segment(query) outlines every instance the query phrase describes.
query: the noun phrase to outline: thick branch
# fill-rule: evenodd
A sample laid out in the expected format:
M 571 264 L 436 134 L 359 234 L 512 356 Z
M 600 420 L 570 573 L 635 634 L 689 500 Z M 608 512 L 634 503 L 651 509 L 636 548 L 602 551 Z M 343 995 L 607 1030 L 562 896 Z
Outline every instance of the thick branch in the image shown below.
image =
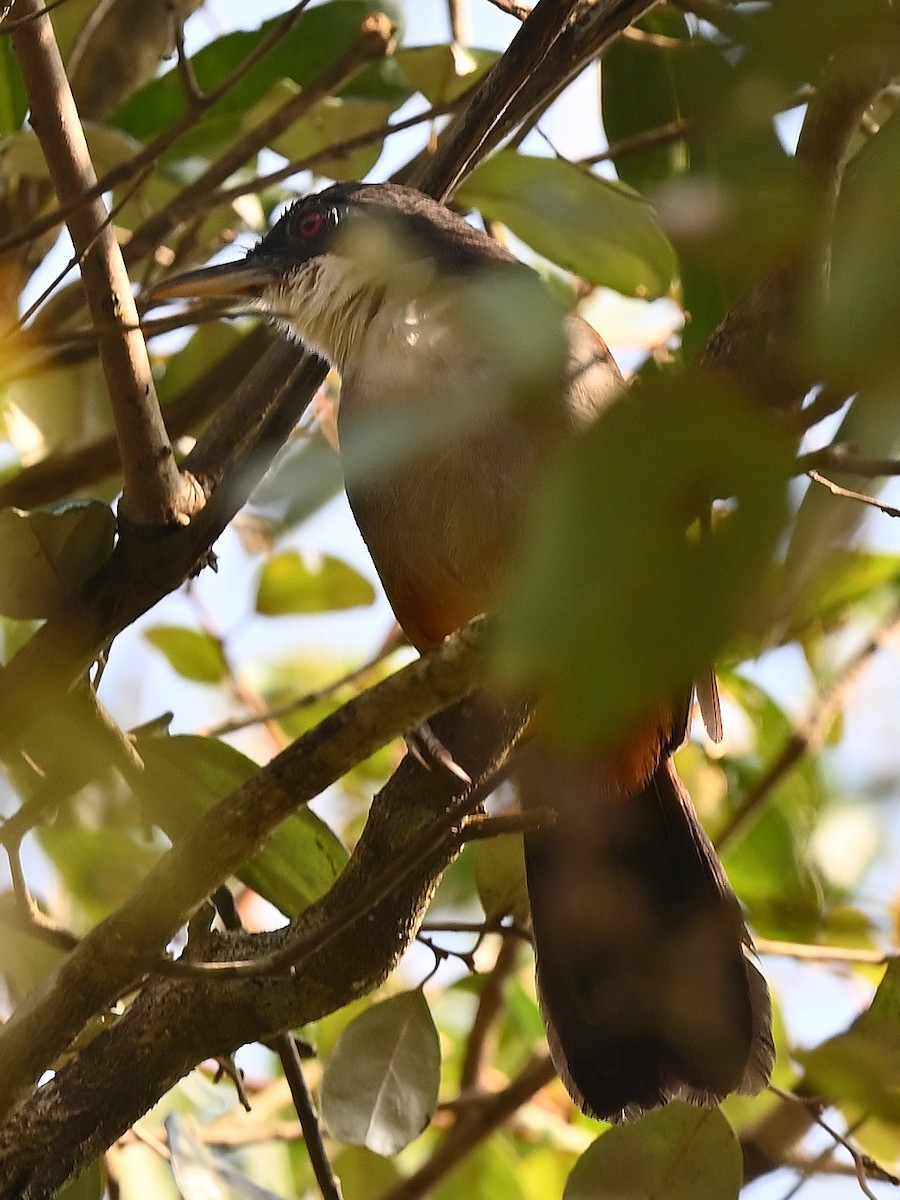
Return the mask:
M 240 1045 L 309 1022 L 372 990 L 387 976 L 414 935 L 436 881 L 459 841 L 451 835 L 402 879 L 395 876 L 390 894 L 348 925 L 310 959 L 299 973 L 266 979 L 166 978 L 148 983 L 116 1025 L 101 1033 L 28 1100 L 18 1106 L 0 1131 L 0 1200 L 32 1200 L 49 1195 L 79 1166 L 96 1156 L 199 1060 L 229 1053 Z M 309 935 L 347 910 L 391 871 L 395 857 L 449 809 L 461 784 L 447 772 L 426 772 L 409 756 L 377 799 L 353 858 L 331 892 L 302 916 L 299 929 Z M 450 749 L 464 746 L 467 766 L 477 778 L 494 776 L 521 723 L 520 716 L 503 716 L 474 698 L 434 721 L 435 732 Z M 288 934 L 280 930 L 268 935 L 220 936 L 221 953 L 235 959 L 251 956 L 268 947 L 275 951 Z M 517 1092 L 497 1105 L 496 1124 L 526 1098 Z M 289 790 L 300 786 L 305 776 L 300 767 L 282 782 Z M 159 902 L 159 892 L 150 897 L 146 884 L 141 887 L 145 914 Z M 190 838 L 198 855 L 202 853 L 200 826 Z M 205 836 L 219 837 L 211 820 L 204 822 Z M 546 1066 L 532 1090 L 550 1078 Z M 316 766 L 312 752 L 305 765 Z M 45 1152 L 52 1138 L 53 1154 Z M 468 653 L 458 643 L 456 653 Z
M 0 1034 L 0 1109 L 7 1109 L 18 1093 L 54 1061 L 86 1023 L 146 972 L 191 913 L 218 885 L 258 851 L 277 825 L 300 805 L 309 801 L 379 747 L 472 689 L 476 678 L 477 633 L 466 629 L 436 650 L 349 703 L 293 744 L 203 816 L 188 836 L 180 840 L 114 914 L 90 931 L 50 980 L 17 1009 Z
M 82 278 L 94 322 L 103 330 L 99 339 L 100 354 L 116 426 L 124 477 L 123 509 L 134 523 L 151 526 L 186 522 L 198 501 L 192 489 L 182 481 L 159 409 L 146 348 L 137 324 L 137 314 L 127 274 L 101 198 L 72 210 L 67 221 L 81 264 Z M 39 0 L 18 0 L 14 11 L 19 18 L 34 14 L 36 19 L 21 26 L 13 36 L 37 132 L 60 202 L 71 202 L 96 184 L 96 178 L 49 16 L 37 16 L 42 6 Z

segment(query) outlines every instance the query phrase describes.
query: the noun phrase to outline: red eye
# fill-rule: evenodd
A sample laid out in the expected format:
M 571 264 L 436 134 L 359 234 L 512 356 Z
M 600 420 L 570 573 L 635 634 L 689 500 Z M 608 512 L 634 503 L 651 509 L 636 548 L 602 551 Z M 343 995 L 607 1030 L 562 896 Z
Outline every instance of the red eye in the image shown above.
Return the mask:
M 326 224 L 326 216 L 322 211 L 312 210 L 301 214 L 295 224 L 295 234 L 304 239 L 313 238 L 322 232 Z

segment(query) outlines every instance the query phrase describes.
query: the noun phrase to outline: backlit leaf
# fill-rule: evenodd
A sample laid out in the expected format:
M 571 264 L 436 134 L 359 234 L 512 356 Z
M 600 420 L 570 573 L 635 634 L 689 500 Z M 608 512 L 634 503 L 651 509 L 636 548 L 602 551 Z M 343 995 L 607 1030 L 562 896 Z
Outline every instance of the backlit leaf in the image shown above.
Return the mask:
M 114 515 L 108 506 L 98 501 L 71 501 L 52 509 L 38 509 L 28 512 L 15 508 L 0 509 L 0 560 L 4 564 L 0 576 L 0 614 L 20 619 L 45 617 L 51 613 L 97 572 L 112 552 L 116 523 Z
M 603 1133 L 581 1157 L 569 1177 L 563 1200 L 637 1200 L 641 1197 L 656 1200 L 735 1200 L 741 1189 L 743 1170 L 742 1154 L 735 1134 L 720 1110 L 695 1107 L 676 1101 L 630 1124 L 616 1126 Z
M 256 611 L 267 616 L 304 613 L 317 613 L 368 605 L 375 600 L 375 591 L 371 582 L 346 563 L 330 556 L 323 556 L 317 563 L 308 565 L 297 551 L 290 550 L 271 555 L 262 569 L 256 600 Z
M 677 270 L 674 251 L 658 224 L 652 207 L 629 189 L 596 176 L 562 160 L 526 157 L 512 152 L 500 152 L 475 169 L 456 193 L 458 201 L 476 208 L 489 219 L 500 221 L 543 256 L 599 285 L 608 286 L 628 295 L 654 298 L 665 294 L 671 286 Z
M 198 682 L 215 684 L 222 681 L 227 675 L 228 669 L 221 642 L 211 634 L 187 628 L 168 626 L 158 626 L 145 631 L 146 640 L 163 653 L 174 670 L 184 678 Z

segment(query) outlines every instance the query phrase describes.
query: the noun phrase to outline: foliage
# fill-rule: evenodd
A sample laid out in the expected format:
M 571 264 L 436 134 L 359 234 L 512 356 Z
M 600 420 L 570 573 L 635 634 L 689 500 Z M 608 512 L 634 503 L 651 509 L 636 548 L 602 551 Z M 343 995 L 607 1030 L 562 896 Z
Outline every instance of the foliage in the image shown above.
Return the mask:
M 145 5 L 68 0 L 34 22 L 37 0 L 16 0 L 0 35 L 0 384 L 5 446 L 0 486 L 0 741 L 8 778 L 0 835 L 11 869 L 0 903 L 0 971 L 10 1023 L 0 1031 L 0 1197 L 68 1197 L 303 1197 L 323 1183 L 288 1030 L 312 1040 L 302 1070 L 326 1125 L 324 1145 L 347 1197 L 732 1197 L 753 1178 L 799 1161 L 812 1175 L 832 1169 L 803 1142 L 822 1098 L 877 1161 L 853 1160 L 876 1178 L 898 1166 L 896 970 L 896 884 L 866 870 L 880 840 L 894 847 L 900 763 L 894 746 L 867 777 L 859 725 L 898 716 L 896 683 L 867 708 L 852 689 L 884 660 L 900 602 L 900 564 L 877 493 L 897 467 L 900 23 L 891 0 L 711 0 L 578 6 L 542 63 L 517 81 L 513 16 L 490 45 L 408 44 L 397 0 L 321 0 L 243 30 L 223 30 L 188 3 L 170 6 L 194 50 L 174 52 Z M 464 638 L 407 675 L 369 564 L 335 513 L 342 469 L 334 447 L 334 382 L 309 363 L 282 385 L 301 355 L 254 322 L 214 308 L 154 309 L 148 286 L 260 234 L 281 204 L 336 179 L 416 179 L 446 151 L 449 129 L 473 129 L 487 71 L 500 72 L 491 123 L 513 113 L 522 133 L 499 150 L 479 136 L 454 198 L 538 269 L 555 301 L 473 294 L 467 318 L 542 392 L 556 304 L 607 317 L 633 386 L 575 445 L 550 456 L 487 657 L 494 684 L 546 694 L 545 728 L 567 746 L 588 746 L 718 664 L 726 735 L 719 747 L 697 735 L 678 764 L 745 906 L 798 1052 L 778 1022 L 778 1082 L 807 1100 L 733 1097 L 713 1112 L 677 1104 L 630 1125 L 603 1129 L 576 1113 L 549 1065 L 525 938 L 521 852 L 516 829 L 462 851 L 459 781 L 404 760 L 396 735 L 472 690 Z M 61 220 L 87 207 L 54 194 L 67 138 L 35 80 L 51 61 L 28 32 L 50 21 L 73 82 L 88 143 L 130 276 L 153 367 L 133 395 L 99 358 L 123 301 L 71 271 Z M 165 445 L 127 433 L 133 398 L 157 390 L 178 461 L 198 478 L 198 496 L 156 522 L 144 518 Z M 845 1007 L 827 1031 L 797 1016 L 819 953 L 832 961 Z M 456 757 L 490 775 L 499 756 L 489 725 L 443 717 Z M 241 1060 L 249 1112 L 207 1065 L 255 1042 Z M 553 144 L 598 115 L 607 137 L 570 162 Z M 583 69 L 597 109 L 581 113 L 547 62 Z M 204 975 L 173 974 L 174 955 L 214 964 Z M 439 431 L 411 423 L 409 444 L 455 429 L 452 411 Z M 368 450 L 398 452 L 390 428 Z M 782 955 L 805 958 L 790 976 L 776 966 Z M 478 35 L 489 6 L 471 0 Z M 420 942 L 395 970 L 427 915 Z

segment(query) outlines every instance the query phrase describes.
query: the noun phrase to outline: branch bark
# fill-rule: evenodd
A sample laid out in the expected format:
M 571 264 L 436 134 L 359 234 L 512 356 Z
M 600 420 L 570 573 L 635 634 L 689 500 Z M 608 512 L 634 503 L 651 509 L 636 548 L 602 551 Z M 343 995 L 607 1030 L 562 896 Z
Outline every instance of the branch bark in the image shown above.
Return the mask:
M 126 270 L 102 200 L 98 198 L 71 211 L 67 223 L 80 262 L 86 295 L 95 324 L 100 328 L 99 349 L 115 421 L 124 478 L 123 511 L 133 523 L 150 526 L 187 523 L 202 498 L 179 472 L 159 409 L 149 363 Z M 17 18 L 35 17 L 15 30 L 13 37 L 37 131 L 60 202 L 71 202 L 98 182 L 49 16 L 41 13 L 41 0 L 17 0 L 14 11 Z

